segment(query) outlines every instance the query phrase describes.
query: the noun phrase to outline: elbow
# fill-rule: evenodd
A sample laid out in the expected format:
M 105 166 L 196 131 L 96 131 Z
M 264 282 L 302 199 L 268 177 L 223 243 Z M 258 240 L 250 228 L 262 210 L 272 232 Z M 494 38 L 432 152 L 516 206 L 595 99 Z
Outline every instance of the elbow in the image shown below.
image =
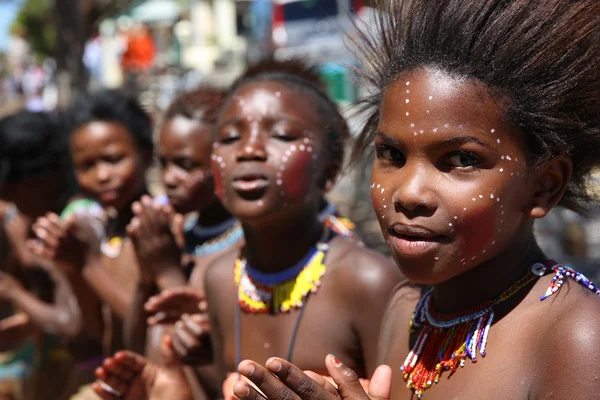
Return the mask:
M 65 313 L 60 314 L 59 319 L 60 319 L 58 327 L 59 334 L 68 338 L 71 339 L 77 336 L 82 332 L 83 325 L 80 313 L 73 314 Z

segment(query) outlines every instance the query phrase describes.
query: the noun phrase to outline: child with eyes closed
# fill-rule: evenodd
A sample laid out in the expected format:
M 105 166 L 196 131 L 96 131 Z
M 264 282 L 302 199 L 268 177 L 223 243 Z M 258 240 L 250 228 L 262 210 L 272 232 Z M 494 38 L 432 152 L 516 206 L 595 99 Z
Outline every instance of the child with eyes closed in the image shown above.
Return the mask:
M 262 359 L 275 355 L 291 358 L 304 368 L 312 368 L 324 374 L 326 370 L 318 368 L 328 349 L 334 349 L 365 378 L 371 374 L 375 365 L 376 340 L 388 293 L 401 281 L 401 274 L 382 256 L 360 246 L 353 240 L 335 234 L 317 218 L 323 194 L 333 185 L 343 162 L 343 147 L 349 129 L 334 103 L 313 82 L 317 79 L 314 68 L 296 59 L 284 62 L 267 61 L 251 67 L 233 86 L 219 117 L 213 156 L 213 167 L 217 193 L 224 205 L 242 224 L 246 241 L 243 251 L 231 251 L 209 267 L 206 274 L 206 290 L 215 362 L 219 370 L 218 388 L 206 387 L 217 397 L 231 398 L 231 386 L 239 379 L 234 373 L 225 385 L 226 393 L 217 393 L 227 374 L 235 371 L 240 356 Z M 118 353 L 113 360 L 130 373 L 126 374 L 116 368 L 104 368 L 103 376 L 108 384 L 126 396 L 136 385 L 139 377 L 145 380 L 147 375 L 138 371 L 151 368 L 146 361 L 131 353 Z M 182 332 L 183 343 L 199 340 L 194 332 Z M 97 393 L 107 399 L 115 396 L 98 387 Z M 149 398 L 159 398 L 152 395 L 160 388 L 149 386 Z
M 536 244 L 532 225 L 558 204 L 581 212 L 592 199 L 585 186 L 591 170 L 600 164 L 600 3 L 595 0 L 487 0 L 414 0 L 381 6 L 377 34 L 364 38 L 374 94 L 365 100 L 371 118 L 356 147 L 355 156 L 374 144 L 376 152 L 372 176 L 372 200 L 384 235 L 401 270 L 411 282 L 428 286 L 422 291 L 406 285 L 394 292 L 382 328 L 378 368 L 367 394 L 359 386 L 351 366 L 330 354 L 325 361 L 338 386 L 331 385 L 313 375 L 314 380 L 281 358 L 268 360 L 265 367 L 250 360 L 240 364 L 240 372 L 258 385 L 267 398 L 322 399 L 450 399 L 535 399 L 550 398 L 589 399 L 599 397 L 600 290 L 582 275 L 546 257 Z M 234 391 L 241 400 L 264 398 L 244 382 L 236 384 Z
M 139 275 L 133 246 L 126 238 L 126 227 L 132 217 L 131 204 L 146 193 L 145 173 L 152 160 L 152 128 L 150 119 L 135 100 L 117 91 L 104 91 L 80 98 L 71 107 L 65 118 L 70 133 L 69 144 L 76 177 L 80 189 L 85 198 L 72 201 L 60 215 L 50 213 L 36 221 L 34 229 L 38 242 L 33 248 L 38 254 L 53 260 L 66 272 L 76 293 L 82 311 L 83 321 L 83 335 L 89 344 L 80 349 L 72 351 L 74 355 L 85 354 L 87 359 L 77 360 L 73 376 L 74 386 L 92 382 L 95 368 L 102 363 L 103 353 L 122 348 L 122 321 L 132 300 L 135 285 Z
M 146 196 L 132 206 L 135 214 L 128 228 L 128 234 L 134 244 L 139 264 L 147 278 L 139 281 L 125 326 L 127 349 L 145 354 L 150 361 L 162 364 L 160 341 L 164 334 L 171 331 L 172 325 L 188 310 L 190 322 L 200 323 L 206 316 L 200 314 L 198 304 L 204 301 L 204 274 L 206 267 L 231 248 L 239 248 L 243 243 L 243 233 L 241 227 L 222 205 L 214 192 L 214 185 L 211 172 L 211 155 L 213 140 L 213 131 L 218 112 L 227 95 L 226 91 L 209 87 L 202 87 L 179 96 L 167 111 L 157 146 L 160 161 L 162 182 L 166 190 L 166 197 L 152 199 Z M 146 323 L 147 312 L 144 305 L 157 290 L 161 291 L 161 305 L 154 301 L 149 302 L 147 308 L 154 315 L 150 318 L 151 326 Z M 154 311 L 165 305 L 181 305 L 176 311 L 171 308 L 159 312 Z

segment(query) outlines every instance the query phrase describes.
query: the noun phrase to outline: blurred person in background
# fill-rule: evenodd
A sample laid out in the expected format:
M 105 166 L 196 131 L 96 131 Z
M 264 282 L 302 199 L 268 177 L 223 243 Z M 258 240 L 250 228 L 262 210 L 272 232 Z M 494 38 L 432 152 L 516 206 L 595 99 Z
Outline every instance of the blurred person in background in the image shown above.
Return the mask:
M 59 126 L 48 114 L 23 111 L 0 120 L 0 399 L 54 399 L 61 382 L 59 367 L 64 354 L 56 342 L 61 338 L 71 338 L 78 334 L 81 324 L 80 312 L 72 289 L 65 275 L 52 263 L 33 254 L 27 246 L 34 219 L 48 211 L 58 211 L 64 206 L 73 189 L 69 175 L 70 168 L 67 159 L 67 146 Z M 44 394 L 34 391 L 41 388 Z

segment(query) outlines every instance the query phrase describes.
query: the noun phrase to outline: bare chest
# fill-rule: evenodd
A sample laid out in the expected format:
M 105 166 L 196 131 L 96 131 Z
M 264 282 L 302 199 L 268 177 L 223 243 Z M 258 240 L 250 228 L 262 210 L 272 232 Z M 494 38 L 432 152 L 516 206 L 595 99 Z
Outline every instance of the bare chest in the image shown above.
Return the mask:
M 235 370 L 237 359 L 250 359 L 264 363 L 269 357 L 279 357 L 288 359 L 302 369 L 308 369 L 324 373 L 324 361 L 327 354 L 334 353 L 346 363 L 360 371 L 364 363 L 361 354 L 359 340 L 353 332 L 349 317 L 346 312 L 327 299 L 327 293 L 321 291 L 310 296 L 304 307 L 304 311 L 294 310 L 290 312 L 273 315 L 265 314 L 253 314 L 241 311 L 236 323 L 236 314 L 235 293 L 230 298 L 227 311 L 220 320 L 225 365 L 228 371 Z
M 467 359 L 464 367 L 459 367 L 455 373 L 444 372 L 440 378 L 439 383 L 426 390 L 422 396 L 423 400 L 452 399 L 525 399 L 529 398 L 535 377 L 535 360 L 528 345 L 528 335 L 511 326 L 511 321 L 500 321 L 490 332 L 488 339 L 487 352 L 485 357 L 478 356 L 476 364 Z M 417 398 L 407 387 L 400 368 L 403 364 L 410 349 L 408 345 L 409 338 L 407 325 L 403 331 L 396 330 L 399 340 L 392 340 L 383 358 L 385 363 L 391 367 L 393 372 L 392 395 L 392 400 L 409 399 L 413 400 Z

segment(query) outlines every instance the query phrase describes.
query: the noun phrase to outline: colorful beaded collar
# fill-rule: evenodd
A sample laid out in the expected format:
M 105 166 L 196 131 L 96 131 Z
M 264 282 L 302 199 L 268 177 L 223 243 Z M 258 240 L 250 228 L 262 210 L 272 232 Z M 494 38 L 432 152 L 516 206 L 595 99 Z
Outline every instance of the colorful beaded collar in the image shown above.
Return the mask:
M 600 296 L 600 289 L 583 275 L 566 266 L 563 266 L 552 261 L 535 264 L 527 274 L 497 297 L 477 307 L 464 312 L 445 315 L 438 313 L 433 307 L 432 288 L 426 291 L 416 307 L 409 327 L 411 334 L 417 328 L 421 329 L 418 338 L 401 368 L 406 385 L 420 399 L 425 391 L 435 383 L 437 384 L 443 372 L 449 371 L 450 375 L 456 372 L 459 366 L 464 367 L 467 359 L 477 363 L 477 349 L 481 356 L 485 358 L 487 340 L 494 318 L 494 307 L 508 299 L 535 280 L 553 270 L 555 274 L 547 291 L 540 299 L 542 301 L 556 293 L 562 286 L 566 278 L 571 278 Z
M 322 278 L 326 271 L 324 260 L 329 247 L 329 242 L 333 233 L 331 229 L 325 227 L 323 235 L 317 244 L 299 261 L 293 266 L 277 273 L 265 273 L 257 270 L 248 264 L 247 260 L 243 257 L 236 259 L 234 274 L 235 282 L 238 289 L 238 304 L 246 311 L 252 313 L 284 313 L 294 309 L 301 308 L 310 293 L 316 293 L 320 287 Z

